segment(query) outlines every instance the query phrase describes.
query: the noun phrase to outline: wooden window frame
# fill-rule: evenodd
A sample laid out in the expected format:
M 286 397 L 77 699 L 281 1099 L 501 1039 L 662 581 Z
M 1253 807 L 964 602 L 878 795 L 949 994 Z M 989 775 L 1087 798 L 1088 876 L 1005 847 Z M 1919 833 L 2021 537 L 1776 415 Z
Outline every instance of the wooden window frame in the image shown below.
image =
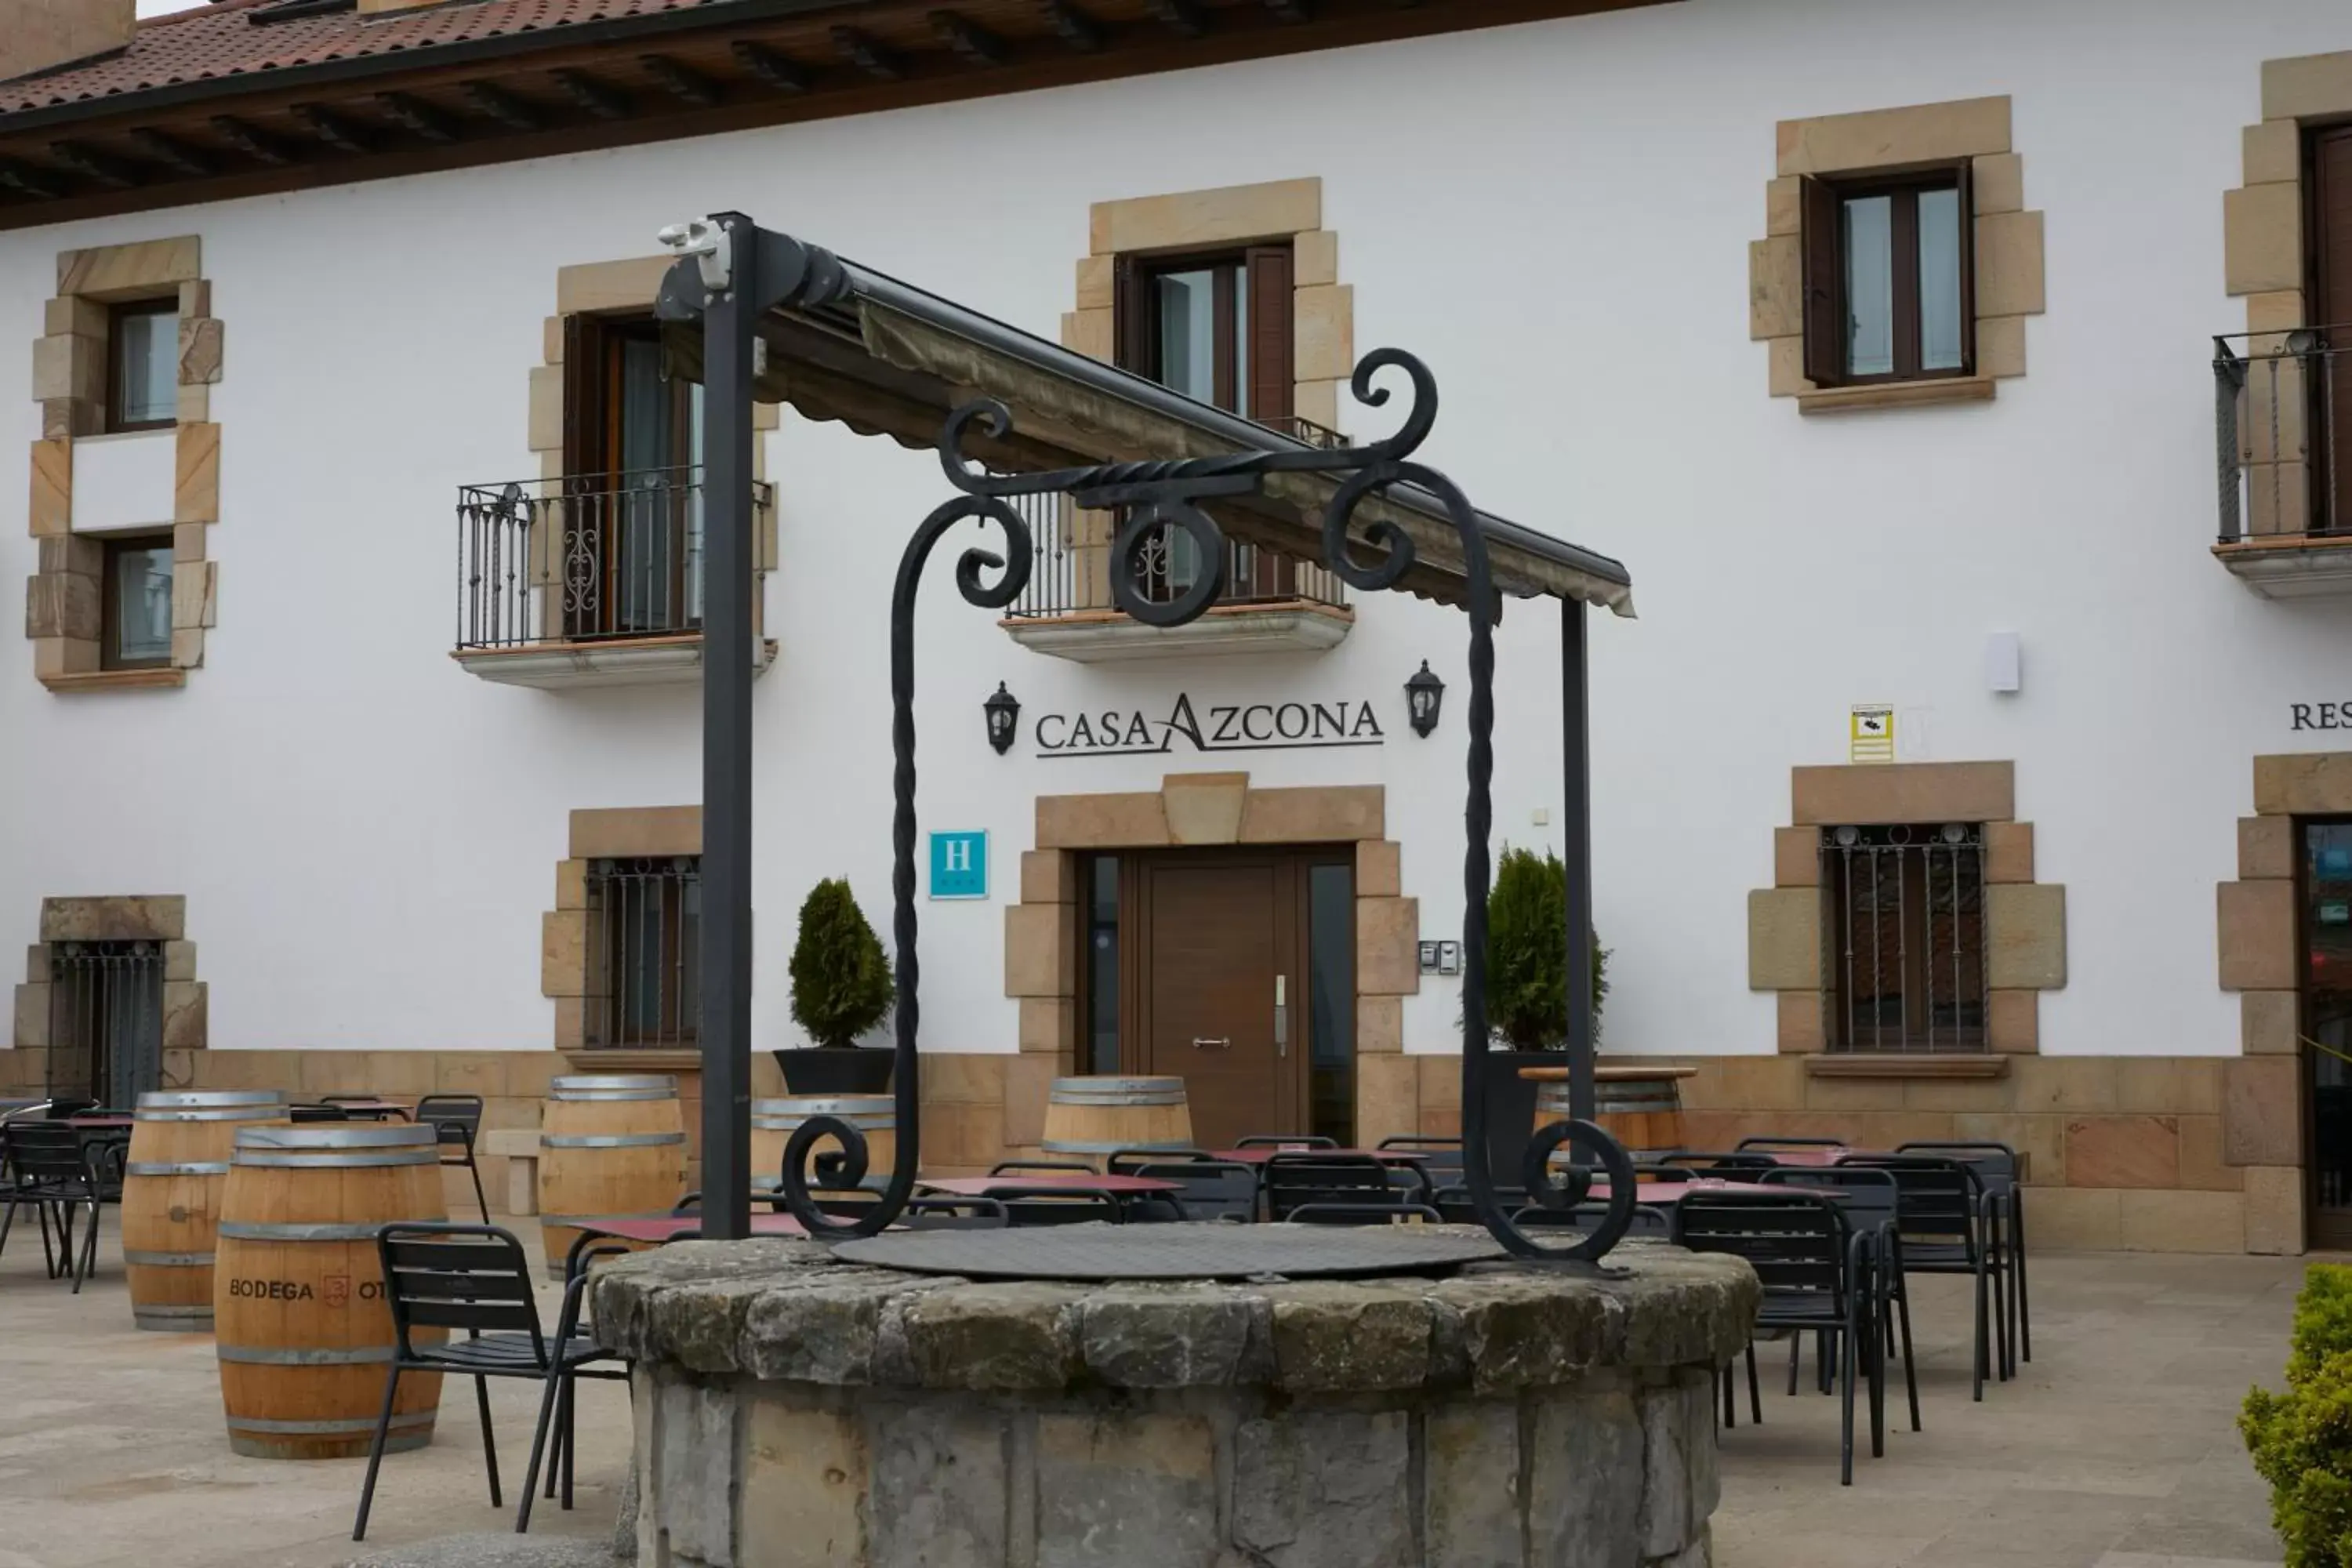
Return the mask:
M 123 417 L 123 324 L 128 317 L 167 314 L 176 320 L 179 314 L 179 298 L 174 294 L 114 303 L 108 308 L 108 339 L 105 350 L 107 375 L 104 428 L 106 434 L 120 434 L 176 427 L 178 421 L 175 408 L 172 415 L 154 420 L 131 420 Z
M 1118 257 L 1114 273 L 1114 360 L 1118 366 L 1158 382 L 1160 378 L 1156 280 L 1168 274 L 1217 268 L 1213 300 L 1218 362 L 1213 372 L 1214 405 L 1255 421 L 1279 426 L 1292 418 L 1295 406 L 1294 263 L 1292 244 L 1287 239 L 1192 251 Z M 1239 387 L 1229 349 L 1238 329 L 1248 335 L 1250 386 Z
M 110 671 L 170 668 L 172 659 L 168 643 L 164 654 L 152 658 L 132 659 L 121 654 L 120 574 L 123 558 L 129 552 L 160 549 L 172 552 L 174 536 L 167 531 L 106 537 L 102 542 L 103 562 L 100 578 L 101 605 L 100 638 L 100 668 Z
M 616 589 L 628 567 L 623 558 L 625 530 L 614 525 L 616 504 L 632 473 L 623 466 L 625 355 L 630 342 L 659 343 L 660 322 L 647 311 L 610 314 L 577 312 L 563 317 L 562 459 L 565 534 L 560 547 L 568 560 L 578 531 L 592 526 L 596 533 L 598 595 L 593 615 L 583 606 L 564 611 L 562 631 L 567 640 L 619 640 L 699 632 L 684 626 L 688 582 L 685 550 L 674 550 L 665 567 L 667 602 L 677 605 L 677 628 L 641 630 L 622 626 Z M 688 383 L 676 379 L 669 411 L 674 446 L 684 452 L 689 421 Z M 673 468 L 695 468 L 693 460 Z
M 1972 167 L 1968 160 L 1895 170 L 1802 177 L 1800 184 L 1804 375 L 1819 386 L 1857 386 L 1973 377 L 1976 374 L 1976 343 Z M 1849 370 L 1844 208 L 1848 200 L 1890 195 L 1894 369 L 1859 375 Z M 1958 366 L 1931 369 L 1922 367 L 1917 196 L 1948 189 L 1956 191 L 1958 209 L 1960 358 Z

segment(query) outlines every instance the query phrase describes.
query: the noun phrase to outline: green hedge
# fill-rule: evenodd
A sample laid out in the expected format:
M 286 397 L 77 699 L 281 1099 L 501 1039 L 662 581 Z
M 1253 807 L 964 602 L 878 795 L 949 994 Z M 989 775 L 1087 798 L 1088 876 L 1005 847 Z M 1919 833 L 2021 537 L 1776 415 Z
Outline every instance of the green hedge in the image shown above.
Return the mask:
M 2315 1264 L 2309 1268 L 2297 1305 L 2284 1393 L 2273 1394 L 2258 1386 L 2249 1391 L 2238 1423 L 2257 1470 L 2272 1488 L 2273 1524 L 2284 1549 L 2287 1568 L 2352 1568 L 2352 1267 Z

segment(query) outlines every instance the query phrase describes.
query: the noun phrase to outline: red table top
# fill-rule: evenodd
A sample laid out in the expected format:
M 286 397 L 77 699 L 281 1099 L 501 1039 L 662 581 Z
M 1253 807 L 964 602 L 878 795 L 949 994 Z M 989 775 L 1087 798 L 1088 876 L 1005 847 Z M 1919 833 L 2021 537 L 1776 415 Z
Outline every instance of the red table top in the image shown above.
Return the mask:
M 1704 1178 L 1689 1182 L 1661 1182 L 1638 1184 L 1636 1202 L 1652 1206 L 1675 1204 L 1690 1194 L 1763 1194 L 1780 1196 L 1801 1194 L 1841 1199 L 1848 1195 L 1841 1192 L 1802 1186 L 1749 1183 Z M 1611 1191 L 1606 1182 L 1595 1182 L 1590 1195 L 1596 1200 L 1605 1199 Z
M 1061 1186 L 1122 1194 L 1163 1194 L 1180 1191 L 1180 1184 L 1169 1180 L 1125 1175 L 1099 1175 L 1076 1172 L 1041 1172 L 1030 1173 L 1013 1173 L 993 1176 L 923 1179 L 919 1184 L 928 1190 L 957 1195 L 985 1196 L 1013 1192 L 1035 1192 Z
M 1353 1158 L 1370 1157 L 1387 1163 L 1405 1163 L 1452 1152 L 1447 1150 L 1413 1149 L 1313 1148 L 1307 1147 L 1254 1146 L 1253 1147 L 1210 1152 L 1211 1159 L 1253 1164 L 1264 1163 L 1276 1154 L 1297 1154 L 1313 1157 Z
M 593 1220 L 574 1228 L 592 1236 L 646 1243 L 665 1243 L 685 1237 L 698 1237 L 702 1223 L 700 1215 L 686 1215 L 638 1219 L 622 1218 Z M 793 1215 L 761 1211 L 751 1216 L 753 1236 L 806 1236 L 806 1230 Z

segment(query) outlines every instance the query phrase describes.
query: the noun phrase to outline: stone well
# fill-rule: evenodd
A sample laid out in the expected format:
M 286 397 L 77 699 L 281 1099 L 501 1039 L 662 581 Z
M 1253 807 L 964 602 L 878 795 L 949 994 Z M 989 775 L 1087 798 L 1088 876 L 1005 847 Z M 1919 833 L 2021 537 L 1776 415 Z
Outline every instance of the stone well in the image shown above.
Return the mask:
M 1168 1285 L 985 1282 L 850 1265 L 812 1241 L 687 1243 L 615 1261 L 601 1274 L 593 1301 L 600 1337 L 633 1356 L 641 1568 L 1705 1568 L 1717 1490 L 1711 1372 L 1746 1343 L 1759 1288 L 1744 1262 L 1630 1243 L 1612 1257 L 1631 1277 L 1605 1281 L 1475 1263 L 1444 1278 Z

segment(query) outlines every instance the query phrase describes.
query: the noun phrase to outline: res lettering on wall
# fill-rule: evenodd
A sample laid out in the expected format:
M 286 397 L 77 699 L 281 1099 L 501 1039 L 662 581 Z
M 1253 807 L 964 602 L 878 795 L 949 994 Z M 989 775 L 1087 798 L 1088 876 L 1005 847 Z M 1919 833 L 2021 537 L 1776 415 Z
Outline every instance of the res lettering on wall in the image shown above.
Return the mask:
M 2290 705 L 2291 731 L 2352 731 L 2352 700 L 2339 702 L 2294 703 Z

